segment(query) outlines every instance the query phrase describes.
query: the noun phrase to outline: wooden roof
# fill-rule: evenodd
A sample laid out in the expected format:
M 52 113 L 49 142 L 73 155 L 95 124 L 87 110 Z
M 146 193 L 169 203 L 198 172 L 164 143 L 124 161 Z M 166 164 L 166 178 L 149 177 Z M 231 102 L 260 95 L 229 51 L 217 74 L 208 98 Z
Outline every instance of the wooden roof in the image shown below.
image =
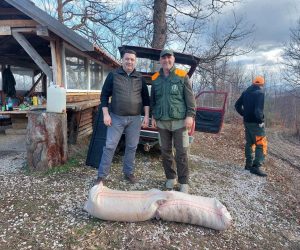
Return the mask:
M 47 26 L 49 30 L 82 51 L 93 51 L 93 44 L 79 35 L 78 34 L 61 23 L 56 19 L 45 12 L 36 6 L 31 1 L 27 0 L 3 0 L 8 3 L 15 8 L 40 24 L 44 26 Z
M 0 0 L 0 21 L 3 20 L 9 21 L 12 20 L 15 22 L 20 20 L 20 27 L 25 27 L 32 26 L 32 19 L 38 24 L 45 26 L 53 33 L 79 50 L 88 54 L 92 57 L 105 63 L 109 64 L 114 67 L 120 66 L 118 62 L 104 51 L 98 47 L 95 46 L 90 42 L 86 39 L 75 32 L 44 11 L 39 8 L 32 2 L 28 0 Z M 10 42 L 18 48 L 18 44 L 14 44 L 13 37 L 2 36 L 0 43 L 3 47 L 4 42 L 6 42 L 2 40 L 10 40 Z M 33 46 L 37 47 L 43 45 L 38 45 L 43 39 L 35 36 L 32 40 Z M 40 51 L 49 52 L 49 48 L 44 46 Z

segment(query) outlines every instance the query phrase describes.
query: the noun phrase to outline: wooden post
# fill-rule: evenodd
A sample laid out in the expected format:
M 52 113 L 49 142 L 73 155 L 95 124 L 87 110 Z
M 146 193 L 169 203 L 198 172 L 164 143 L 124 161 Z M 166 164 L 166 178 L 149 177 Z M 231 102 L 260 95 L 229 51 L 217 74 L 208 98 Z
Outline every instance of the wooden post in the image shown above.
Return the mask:
M 47 77 L 44 73 L 42 80 L 42 89 L 45 96 L 47 96 Z
M 67 116 L 65 112 L 61 114 L 57 113 L 45 112 L 45 110 L 40 111 L 34 111 L 28 112 L 28 117 L 27 136 L 26 140 L 27 160 L 29 168 L 33 170 L 46 170 L 56 166 L 64 164 L 67 160 Z
M 52 66 L 53 76 L 53 82 L 56 86 L 57 82 L 57 67 L 56 58 L 55 45 L 55 41 L 51 40 L 53 41 L 50 41 L 51 55 Z
M 62 59 L 62 52 L 63 48 L 61 39 L 60 38 L 57 42 L 56 40 L 56 47 L 55 52 L 56 52 L 57 74 L 57 82 L 60 86 L 65 88 L 65 84 L 63 78 Z
M 0 92 L 1 93 L 1 97 L 2 105 L 6 105 L 6 99 L 5 101 L 6 95 L 3 90 L 3 88 Z M 5 68 L 5 64 L 2 64 L 1 67 L 1 75 L 2 73 Z
M 52 40 L 50 41 L 51 53 L 52 64 L 53 74 L 53 80 L 54 84 L 64 87 L 62 68 L 62 51 L 63 47 L 62 46 L 62 42 L 58 39 L 54 40 Z

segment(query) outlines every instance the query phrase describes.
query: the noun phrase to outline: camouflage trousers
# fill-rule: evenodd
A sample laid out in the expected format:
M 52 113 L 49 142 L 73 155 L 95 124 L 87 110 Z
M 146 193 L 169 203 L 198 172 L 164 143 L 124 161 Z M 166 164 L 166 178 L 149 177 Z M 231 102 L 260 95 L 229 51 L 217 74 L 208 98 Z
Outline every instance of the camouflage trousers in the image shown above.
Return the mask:
M 246 166 L 249 167 L 253 166 L 260 167 L 264 163 L 265 157 L 267 153 L 267 140 L 264 127 L 259 127 L 259 124 L 255 123 L 246 123 L 245 121 L 244 125 L 245 129 L 245 137 L 246 141 L 245 148 Z M 254 158 L 253 156 L 254 153 Z

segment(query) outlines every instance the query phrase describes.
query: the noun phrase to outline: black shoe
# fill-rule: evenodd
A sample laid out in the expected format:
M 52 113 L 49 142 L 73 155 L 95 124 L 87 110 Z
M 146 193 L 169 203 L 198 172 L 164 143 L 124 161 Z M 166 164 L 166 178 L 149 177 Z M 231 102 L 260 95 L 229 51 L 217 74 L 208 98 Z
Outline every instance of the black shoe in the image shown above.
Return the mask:
M 245 168 L 245 170 L 251 170 L 252 166 L 246 165 Z
M 125 175 L 125 179 L 129 181 L 131 184 L 135 184 L 137 181 L 136 176 L 135 178 L 134 174 L 128 174 L 130 175 Z
M 95 180 L 94 184 L 95 185 L 93 186 L 98 185 L 102 182 L 103 186 L 104 184 L 105 179 L 103 177 L 99 177 Z
M 267 175 L 260 167 L 254 166 L 250 169 L 250 173 L 255 174 L 262 177 L 266 177 Z

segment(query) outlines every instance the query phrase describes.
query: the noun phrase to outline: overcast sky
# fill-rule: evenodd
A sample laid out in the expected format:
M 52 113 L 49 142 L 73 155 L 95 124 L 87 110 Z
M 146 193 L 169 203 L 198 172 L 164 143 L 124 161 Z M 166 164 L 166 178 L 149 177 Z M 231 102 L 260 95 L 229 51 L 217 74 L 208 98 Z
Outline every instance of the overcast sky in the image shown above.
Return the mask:
M 289 41 L 290 29 L 296 27 L 297 21 L 300 17 L 300 0 L 242 0 L 234 6 L 228 4 L 228 6 L 219 17 L 221 22 L 232 22 L 233 14 L 233 9 L 237 17 L 242 17 L 247 22 L 249 26 L 254 25 L 254 31 L 253 35 L 254 41 L 254 50 L 249 54 L 234 59 L 247 66 L 248 69 L 260 73 L 264 71 L 278 71 L 278 65 L 281 59 L 282 60 L 281 56 L 284 44 Z M 114 2 L 122 2 L 122 0 L 114 0 Z M 33 0 L 37 3 L 42 0 Z
M 249 69 L 253 68 L 258 71 L 268 70 L 278 70 L 278 63 L 281 59 L 282 48 L 289 40 L 290 28 L 296 27 L 297 21 L 300 17 L 300 0 L 241 0 L 241 3 L 237 4 L 234 9 L 236 14 L 245 18 L 249 24 L 254 24 L 254 51 L 247 55 L 238 58 L 236 59 L 244 64 L 248 65 Z M 227 10 L 227 14 L 232 15 L 231 10 Z

